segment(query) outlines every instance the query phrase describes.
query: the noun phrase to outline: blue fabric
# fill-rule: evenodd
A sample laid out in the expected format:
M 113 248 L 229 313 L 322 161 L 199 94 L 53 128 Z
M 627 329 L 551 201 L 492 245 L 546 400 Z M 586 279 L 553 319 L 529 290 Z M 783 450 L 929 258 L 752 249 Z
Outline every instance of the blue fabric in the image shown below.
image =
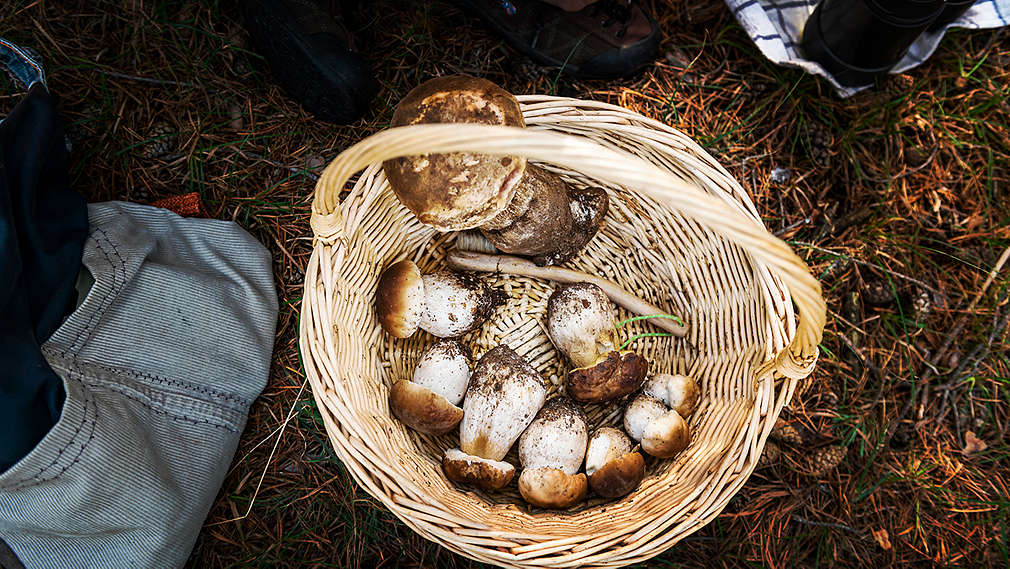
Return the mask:
M 0 67 L 4 67 L 13 78 L 26 88 L 31 88 L 36 82 L 45 85 L 45 77 L 44 70 L 37 55 L 32 51 L 13 44 L 3 38 L 0 38 Z
M 76 298 L 75 284 L 81 265 L 80 260 L 88 228 L 86 204 L 80 196 L 69 189 L 67 178 L 67 155 L 62 127 L 53 101 L 42 82 L 35 81 L 24 98 L 0 125 L 0 472 L 4 471 L 28 453 L 58 420 L 65 395 L 62 382 L 47 363 L 40 348 L 72 309 Z M 0 43 L 0 55 L 14 53 Z M 21 71 L 31 66 L 23 61 Z

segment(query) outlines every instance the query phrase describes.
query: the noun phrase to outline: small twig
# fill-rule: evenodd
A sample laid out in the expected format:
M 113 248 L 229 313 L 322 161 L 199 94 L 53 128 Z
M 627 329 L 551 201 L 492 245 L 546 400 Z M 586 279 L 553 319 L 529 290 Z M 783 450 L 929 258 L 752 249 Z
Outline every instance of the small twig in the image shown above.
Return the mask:
M 784 234 L 793 229 L 810 223 L 812 218 L 809 216 L 778 230 L 774 232 L 775 237 L 780 237 Z
M 853 258 L 845 254 L 804 242 L 796 241 L 791 241 L 795 245 L 802 246 L 824 253 L 847 259 L 856 264 L 879 270 L 901 279 L 906 280 L 937 294 L 946 299 L 945 294 L 938 290 L 919 280 L 875 264 Z
M 465 251 L 454 250 L 447 255 L 446 260 L 450 267 L 464 270 L 515 275 L 544 279 L 564 283 L 573 283 L 586 282 L 594 284 L 602 289 L 612 301 L 636 314 L 647 315 L 665 314 L 665 311 L 647 302 L 624 289 L 614 282 L 580 271 L 553 266 L 541 267 L 526 259 L 503 255 L 490 255 Z M 667 318 L 655 318 L 647 320 L 652 324 L 669 332 L 678 337 L 684 337 L 687 333 L 687 326 Z
M 302 174 L 313 181 L 318 181 L 319 175 L 303 168 L 287 165 L 277 161 L 268 158 L 258 153 L 245 151 L 237 148 L 232 148 L 231 150 L 242 157 L 264 162 L 275 167 L 286 169 L 294 173 Z
M 246 512 L 240 516 L 233 518 L 207 524 L 205 527 L 220 525 L 245 519 L 250 513 L 255 503 L 272 460 L 283 436 L 284 431 L 295 414 L 296 407 L 300 401 L 303 392 L 308 382 L 308 377 L 303 382 L 296 395 L 295 400 L 278 432 L 276 440 L 257 483 L 256 487 L 250 500 Z
M 887 178 L 875 178 L 869 176 L 865 177 L 869 180 L 879 183 L 888 183 L 914 173 L 920 171 L 930 164 L 937 154 L 940 147 L 935 145 L 929 157 L 920 165 L 910 169 L 906 169 L 898 173 Z
M 925 386 L 919 398 L 920 404 L 920 409 L 923 408 L 930 392 L 928 381 L 934 376 L 934 370 L 938 369 L 939 362 L 946 356 L 954 340 L 960 337 L 967 324 L 969 316 L 974 314 L 975 308 L 999 273 L 1010 258 L 1010 247 L 1008 247 L 999 258 L 980 290 L 973 299 L 966 310 L 958 320 L 953 328 L 947 335 L 939 350 L 935 354 L 926 370 L 922 373 L 917 383 Z M 902 407 L 897 419 L 889 430 L 889 438 L 893 431 L 908 415 L 914 406 L 916 398 L 914 390 Z
M 791 514 L 790 518 L 799 523 L 813 526 L 844 530 L 860 536 L 863 533 L 849 526 L 843 524 L 828 522 L 824 522 L 809 520 L 795 514 Z
M 141 82 L 159 85 L 168 85 L 195 88 L 201 88 L 201 85 L 190 82 L 183 82 L 165 79 L 158 79 L 132 75 L 111 71 L 98 69 L 97 71 L 106 75 L 113 77 Z

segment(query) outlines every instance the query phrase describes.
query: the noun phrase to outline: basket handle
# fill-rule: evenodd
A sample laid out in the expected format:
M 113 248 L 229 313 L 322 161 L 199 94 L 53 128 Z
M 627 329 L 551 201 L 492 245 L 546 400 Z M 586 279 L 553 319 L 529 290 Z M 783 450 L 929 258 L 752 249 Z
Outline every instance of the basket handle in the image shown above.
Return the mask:
M 500 156 L 521 156 L 569 169 L 612 184 L 633 188 L 710 228 L 751 255 L 756 261 L 765 264 L 787 287 L 798 310 L 799 321 L 793 341 L 776 359 L 757 373 L 776 371 L 789 378 L 806 378 L 815 363 L 826 316 L 826 307 L 819 282 L 812 276 L 807 266 L 786 243 L 770 234 L 759 221 L 735 210 L 718 198 L 629 153 L 605 147 L 587 138 L 525 128 L 453 123 L 416 125 L 388 129 L 369 136 L 341 153 L 327 166 L 317 183 L 312 209 L 312 226 L 317 242 L 333 245 L 343 234 L 343 224 L 338 210 L 340 194 L 352 175 L 371 164 L 398 157 L 430 153 L 467 152 Z

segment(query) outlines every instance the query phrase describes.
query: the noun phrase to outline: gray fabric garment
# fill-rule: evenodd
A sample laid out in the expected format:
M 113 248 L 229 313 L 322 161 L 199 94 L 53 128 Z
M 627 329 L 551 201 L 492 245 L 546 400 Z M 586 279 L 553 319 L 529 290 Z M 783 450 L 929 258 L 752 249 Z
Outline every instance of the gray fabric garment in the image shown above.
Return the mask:
M 68 397 L 58 423 L 32 452 L 0 476 L 0 536 L 28 568 L 180 568 L 187 559 L 233 457 L 251 403 L 264 387 L 269 373 L 277 308 L 269 253 L 234 222 L 182 218 L 167 210 L 127 203 L 113 202 L 89 205 L 90 236 L 85 246 L 83 263 L 96 279 L 85 300 L 42 348 L 48 361 L 64 381 Z
M 774 63 L 786 66 L 795 67 L 826 78 L 834 87 L 839 96 L 848 97 L 869 87 L 848 88 L 841 85 L 819 64 L 804 58 L 800 52 L 799 46 L 806 21 L 821 0 L 725 0 L 739 22 L 765 56 Z M 954 27 L 977 29 L 1003 27 L 1010 23 L 1010 0 L 978 0 L 973 7 L 952 23 L 937 31 L 923 33 L 911 47 L 905 57 L 892 69 L 890 73 L 901 73 L 919 65 L 929 58 L 936 49 L 947 29 Z

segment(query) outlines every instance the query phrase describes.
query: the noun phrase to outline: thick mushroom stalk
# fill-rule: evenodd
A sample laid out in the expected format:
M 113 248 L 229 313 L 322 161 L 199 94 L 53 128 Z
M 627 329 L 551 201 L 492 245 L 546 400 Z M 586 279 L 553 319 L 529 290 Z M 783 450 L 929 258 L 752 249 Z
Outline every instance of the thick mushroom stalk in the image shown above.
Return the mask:
M 683 451 L 690 442 L 690 431 L 685 420 L 674 410 L 668 409 L 663 402 L 642 392 L 626 408 L 624 418 L 624 428 L 631 438 L 641 443 L 642 450 L 658 458 L 669 458 Z
M 470 380 L 463 405 L 464 416 L 460 425 L 460 448 L 448 450 L 443 458 L 443 469 L 450 480 L 476 485 L 487 490 L 497 490 L 511 482 L 514 468 L 503 460 L 509 449 L 532 421 L 546 400 L 546 388 L 543 379 L 531 365 L 507 346 L 498 346 L 488 352 L 479 360 Z
M 614 309 L 607 296 L 598 286 L 590 283 L 576 283 L 557 287 L 548 300 L 547 325 L 549 335 L 554 343 L 569 359 L 575 368 L 570 371 L 566 383 L 567 394 L 579 402 L 605 402 L 628 395 L 639 388 L 647 375 L 649 362 L 631 350 L 620 350 Z
M 587 480 L 585 475 L 578 472 L 586 453 L 587 431 L 585 416 L 579 407 L 566 397 L 557 397 L 547 402 L 520 438 L 518 446 L 519 456 L 524 469 L 519 479 L 519 490 L 524 499 L 535 506 L 546 508 L 567 508 L 584 499 L 587 492 Z
M 390 391 L 389 401 L 391 410 L 398 419 L 417 431 L 432 434 L 444 434 L 453 430 L 463 417 L 463 411 L 458 405 L 462 400 L 469 382 L 472 357 L 465 346 L 454 340 L 440 340 L 425 351 L 415 369 L 412 381 L 401 380 L 394 384 Z
M 409 337 L 419 328 L 439 337 L 445 338 L 458 337 L 479 327 L 504 300 L 504 294 L 493 289 L 483 280 L 475 274 L 443 271 L 422 275 L 414 262 L 407 260 L 402 260 L 388 267 L 380 276 L 375 297 L 376 312 L 381 327 L 393 337 L 402 338 Z
M 586 457 L 585 468 L 589 484 L 595 493 L 605 498 L 617 498 L 628 494 L 636 488 L 645 475 L 645 463 L 640 453 L 632 451 L 631 440 L 621 430 L 611 427 L 603 427 L 594 432 L 589 442 Z
M 533 257 L 538 264 L 554 264 L 570 259 L 595 235 L 605 218 L 609 202 L 606 192 L 600 188 L 574 189 L 554 173 L 527 163 L 523 156 L 498 157 L 461 152 L 402 157 L 384 161 L 383 168 L 392 189 L 402 203 L 423 223 L 444 231 L 456 231 L 478 227 L 499 250 Z M 508 92 L 487 80 L 460 75 L 431 79 L 412 90 L 398 103 L 390 126 L 455 122 L 524 127 L 525 123 L 517 100 Z

